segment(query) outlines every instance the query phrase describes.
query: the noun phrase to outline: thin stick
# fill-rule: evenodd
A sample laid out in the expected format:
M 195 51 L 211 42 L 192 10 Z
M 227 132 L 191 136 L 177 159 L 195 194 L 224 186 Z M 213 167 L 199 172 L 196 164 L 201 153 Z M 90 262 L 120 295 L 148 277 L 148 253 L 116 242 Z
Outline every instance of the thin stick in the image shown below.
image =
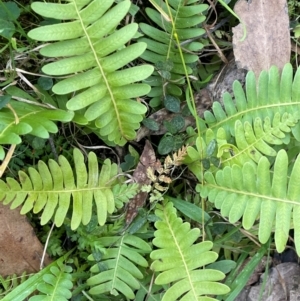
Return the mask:
M 53 223 L 48 234 L 47 239 L 44 246 L 43 253 L 40 264 L 40 270 L 42 270 L 44 266 L 44 262 L 46 254 L 46 251 L 49 243 L 50 237 L 54 228 L 55 224 L 56 223 Z

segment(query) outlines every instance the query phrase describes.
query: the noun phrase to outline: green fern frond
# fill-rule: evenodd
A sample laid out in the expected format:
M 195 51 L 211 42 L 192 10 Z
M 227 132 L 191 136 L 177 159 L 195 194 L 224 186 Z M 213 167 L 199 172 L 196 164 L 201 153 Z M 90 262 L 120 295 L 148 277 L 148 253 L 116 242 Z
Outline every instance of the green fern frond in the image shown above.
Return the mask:
M 300 254 L 300 225 L 299 221 L 300 207 L 300 156 L 296 159 L 290 175 L 288 173 L 288 158 L 287 154 L 284 150 L 280 150 L 277 155 L 274 166 L 274 170 L 270 170 L 270 163 L 266 157 L 262 157 L 259 161 L 257 166 L 248 162 L 241 167 L 237 165 L 227 166 L 222 170 L 220 170 L 214 175 L 210 172 L 206 172 L 204 177 L 206 182 L 202 185 L 198 185 L 198 190 L 202 197 L 208 197 L 209 202 L 213 202 L 217 209 L 221 209 L 222 216 L 228 216 L 231 223 L 235 223 L 241 218 L 243 218 L 243 228 L 250 229 L 259 217 L 259 239 L 261 243 L 266 243 L 270 236 L 272 231 L 275 231 L 275 241 L 277 250 L 280 254 L 285 248 L 290 229 L 294 226 L 294 236 L 297 253 Z
M 275 146 L 290 143 L 292 130 L 298 126 L 299 118 L 285 112 L 282 117 L 278 111 L 274 116 L 272 121 L 268 116 L 262 121 L 258 116 L 251 123 L 247 121 L 243 122 L 237 119 L 234 126 L 234 135 L 235 141 L 234 145 L 226 141 L 226 134 L 222 127 L 218 130 L 216 139 L 218 144 L 218 156 L 223 166 L 228 165 L 238 164 L 241 166 L 246 162 L 250 160 L 257 163 L 264 156 L 275 157 L 277 153 Z M 210 128 L 206 133 L 211 132 Z
M 185 163 L 189 164 L 189 168 L 197 177 L 202 183 L 204 170 L 203 162 L 207 161 L 206 168 L 212 172 L 216 171 L 223 166 L 231 166 L 235 164 L 242 166 L 246 162 L 257 163 L 264 156 L 275 157 L 279 148 L 277 146 L 285 144 L 288 145 L 292 139 L 300 142 L 300 116 L 299 112 L 300 108 L 300 96 L 296 88 L 300 83 L 300 71 L 298 70 L 295 75 L 293 80 L 293 71 L 291 64 L 285 64 L 280 81 L 277 67 L 273 67 L 267 72 L 262 72 L 259 79 L 256 87 L 255 77 L 253 72 L 248 72 L 246 80 L 246 95 L 240 83 L 236 81 L 233 86 L 235 97 L 234 101 L 228 93 L 224 95 L 223 99 L 224 107 L 218 101 L 213 104 L 212 112 L 206 111 L 204 115 L 204 119 L 199 120 L 200 126 L 202 130 L 202 138 L 198 138 L 195 147 L 189 146 L 187 150 L 188 154 Z M 220 165 L 212 164 L 212 158 L 207 156 L 207 151 L 206 149 L 212 140 L 216 141 L 216 151 L 214 155 Z
M 181 0 L 168 1 L 169 8 L 164 1 L 154 1 L 174 23 L 179 40 L 182 42 L 182 47 L 184 62 L 182 62 L 175 40 L 171 22 L 169 20 L 165 20 L 161 14 L 152 8 L 146 8 L 146 14 L 160 29 L 154 27 L 147 24 L 141 23 L 140 27 L 145 36 L 138 40 L 147 44 L 147 50 L 140 56 L 145 60 L 157 65 L 158 71 L 145 81 L 152 86 L 152 91 L 147 95 L 160 101 L 160 97 L 167 94 L 178 96 L 182 95 L 182 90 L 178 85 L 184 84 L 184 78 L 185 72 L 182 63 L 186 64 L 188 74 L 192 74 L 192 67 L 189 65 L 198 61 L 198 57 L 197 52 L 203 48 L 203 43 L 192 41 L 192 39 L 200 36 L 205 33 L 204 29 L 200 28 L 201 23 L 205 22 L 205 17 L 202 13 L 209 7 L 205 4 L 196 4 Z M 166 64 L 159 68 L 158 62 Z M 168 81 L 168 85 L 163 84 Z M 162 90 L 165 85 L 165 91 Z
M 248 72 L 246 79 L 245 93 L 241 84 L 236 80 L 233 85 L 234 99 L 227 92 L 223 96 L 223 106 L 218 102 L 214 102 L 212 108 L 212 112 L 208 111 L 204 113 L 204 122 L 201 123 L 202 130 L 206 131 L 205 124 L 216 133 L 218 129 L 222 127 L 226 132 L 228 138 L 235 135 L 235 125 L 236 121 L 240 121 L 244 124 L 246 122 L 252 124 L 257 117 L 264 121 L 267 117 L 272 121 L 279 117 L 276 114 L 280 116 L 287 114 L 296 122 L 300 119 L 299 113 L 300 107 L 300 93 L 296 90 L 300 83 L 300 72 L 298 68 L 293 81 L 293 70 L 291 64 L 286 64 L 283 70 L 280 79 L 278 68 L 273 65 L 268 72 L 263 70 L 256 84 L 255 76 L 253 72 Z M 297 127 L 292 128 L 292 133 L 299 142 L 300 139 L 300 129 L 298 125 Z
M 116 184 L 112 187 L 112 191 L 114 196 L 115 204 L 116 208 L 122 208 L 124 204 L 125 203 L 126 203 L 137 194 L 139 188 L 139 184 L 137 183 L 135 183 L 130 185 L 124 184 Z
M 233 156 L 239 156 L 239 152 L 246 152 L 247 154 L 253 161 L 258 162 L 263 155 L 268 156 L 276 156 L 277 152 L 275 150 L 271 145 L 280 145 L 284 143 L 286 144 L 290 141 L 290 137 L 289 133 L 292 131 L 293 127 L 297 126 L 298 118 L 294 118 L 291 114 L 285 113 L 281 116 L 279 112 L 275 113 L 272 123 L 269 117 L 266 117 L 263 122 L 258 117 L 253 120 L 253 125 L 247 121 L 243 125 L 241 121 L 236 121 L 235 126 L 235 134 L 236 144 L 239 151 Z
M 87 280 L 87 284 L 92 287 L 89 292 L 93 295 L 98 295 L 108 293 L 115 295 L 119 292 L 121 293 L 129 299 L 135 299 L 134 290 L 140 289 L 140 285 L 138 279 L 142 279 L 143 275 L 137 266 L 146 267 L 148 266 L 148 262 L 141 254 L 149 253 L 151 250 L 150 246 L 143 240 L 136 236 L 127 234 L 121 237 L 116 236 L 112 237 L 104 237 L 99 239 L 99 244 L 106 248 L 101 256 L 101 260 L 91 268 L 91 272 L 98 273 Z M 89 260 L 95 260 L 93 254 L 89 256 Z
M 204 169 L 203 164 L 203 160 L 210 160 L 213 153 L 219 162 L 219 166 L 213 166 L 210 161 L 207 169 L 212 171 L 216 171 L 222 166 L 237 164 L 241 166 L 245 163 L 253 161 L 257 163 L 263 156 L 275 157 L 277 153 L 275 146 L 285 144 L 289 144 L 291 138 L 290 134 L 293 128 L 298 126 L 298 120 L 290 114 L 285 113 L 280 117 L 280 113 L 275 113 L 272 123 L 268 116 L 262 121 L 258 116 L 254 119 L 253 124 L 247 121 L 244 123 L 238 119 L 235 123 L 234 128 L 235 141 L 230 143 L 225 131 L 223 127 L 219 128 L 216 134 L 209 128 L 205 133 L 205 137 L 197 138 L 195 146 L 188 146 L 187 151 L 188 156 L 185 161 L 189 168 L 197 177 L 201 182 Z M 208 156 L 208 147 L 214 139 L 216 143 L 215 151 Z
M 36 295 L 30 298 L 29 301 L 49 301 L 56 300 L 65 301 L 69 300 L 72 296 L 71 290 L 73 287 L 72 278 L 71 271 L 72 273 L 72 268 L 58 261 L 56 266 L 50 267 L 50 273 L 44 274 L 42 278 L 44 282 L 37 285 L 37 290 L 43 294 Z
M 186 222 L 184 224 L 181 219 L 177 217 L 176 210 L 171 202 L 160 205 L 158 204 L 155 213 L 161 220 L 155 223 L 156 230 L 153 244 L 160 249 L 152 251 L 150 256 L 154 261 L 150 268 L 159 273 L 155 281 L 157 285 L 172 284 L 163 296 L 162 301 L 171 301 L 179 300 L 183 301 L 200 300 L 217 300 L 212 298 L 204 297 L 204 295 L 216 295 L 225 294 L 229 292 L 229 288 L 225 285 L 217 282 L 223 279 L 226 276 L 220 271 L 208 269 L 199 269 L 202 267 L 215 261 L 218 257 L 217 253 L 210 251 L 213 245 L 210 241 L 194 244 L 199 237 L 200 231 L 198 228 L 190 229 L 190 224 Z
M 57 133 L 58 129 L 54 121 L 68 122 L 72 120 L 74 113 L 57 109 L 52 109 L 44 107 L 34 99 L 29 98 L 28 94 L 24 92 L 20 95 L 20 89 L 13 87 L 9 87 L 6 92 L 10 95 L 16 97 L 24 96 L 23 98 L 31 100 L 34 104 L 36 101 L 36 105 L 18 101 L 12 100 L 9 103 L 13 110 L 13 111 L 5 107 L 0 110 L 0 159 L 4 159 L 4 151 L 1 145 L 6 144 L 20 144 L 22 141 L 21 136 L 23 135 L 30 134 L 45 139 L 49 138 L 49 133 Z
M 126 15 L 130 7 L 131 2 L 127 0 L 121 2 L 113 6 L 114 0 L 103 1 L 91 0 L 73 0 L 66 4 L 39 2 L 32 3 L 32 10 L 43 16 L 68 21 L 60 24 L 42 26 L 32 30 L 27 34 L 33 39 L 43 41 L 59 41 L 50 44 L 41 49 L 41 55 L 55 58 L 60 57 L 60 59 L 43 67 L 43 72 L 50 75 L 69 75 L 66 79 L 60 81 L 53 86 L 53 92 L 57 94 L 68 94 L 73 92 L 74 96 L 66 103 L 67 109 L 75 111 L 85 109 L 84 118 L 98 129 L 98 135 L 111 142 L 122 145 L 128 140 L 134 139 L 136 130 L 146 111 L 146 107 L 133 99 L 146 94 L 151 90 L 147 84 L 135 84 L 134 82 L 140 81 L 148 77 L 153 71 L 153 67 L 148 65 L 138 66 L 130 68 L 123 67 L 141 55 L 146 48 L 146 44 L 141 42 L 125 47 L 124 45 L 133 38 L 138 28 L 137 24 L 133 23 L 125 26 L 118 30 L 115 29 Z
M 3 301 L 24 301 L 38 289 L 40 292 L 46 294 L 44 295 L 34 296 L 30 298 L 30 301 L 44 300 L 66 300 L 71 298 L 71 294 L 70 290 L 73 286 L 72 281 L 71 282 L 72 277 L 70 273 L 72 271 L 71 267 L 65 264 L 66 260 L 73 251 L 69 251 L 69 252 L 35 274 L 30 277 L 25 281 L 20 284 L 8 294 L 0 299 Z
M 75 149 L 73 154 L 75 169 L 74 173 L 70 164 L 64 156 L 59 156 L 58 163 L 50 158 L 48 166 L 42 161 L 38 161 L 38 169 L 28 168 L 28 174 L 19 170 L 19 182 L 11 178 L 7 178 L 6 181 L 0 180 L 0 199 L 5 204 L 12 203 L 10 208 L 15 208 L 22 205 L 21 214 L 25 214 L 31 211 L 35 213 L 43 212 L 41 216 L 41 225 L 46 224 L 53 216 L 56 226 L 62 226 L 70 206 L 71 196 L 73 201 L 72 208 L 71 228 L 75 229 L 79 226 L 81 222 L 85 225 L 91 220 L 93 205 L 95 203 L 97 211 L 98 221 L 100 225 L 104 225 L 107 218 L 107 214 L 111 214 L 115 209 L 114 195 L 112 191 L 112 187 L 116 176 L 118 172 L 118 168 L 116 164 L 112 164 L 107 158 L 103 164 L 99 175 L 97 156 L 91 151 L 88 156 L 88 171 L 84 162 L 84 158 L 82 154 L 78 149 Z

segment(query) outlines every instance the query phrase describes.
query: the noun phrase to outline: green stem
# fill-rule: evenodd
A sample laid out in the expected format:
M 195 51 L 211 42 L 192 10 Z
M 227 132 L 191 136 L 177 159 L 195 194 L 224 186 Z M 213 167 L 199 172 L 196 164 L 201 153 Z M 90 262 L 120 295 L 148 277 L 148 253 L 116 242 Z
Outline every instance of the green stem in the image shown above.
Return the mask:
M 235 17 L 239 20 L 243 28 L 243 36 L 240 41 L 244 41 L 244 40 L 246 37 L 246 27 L 245 25 L 236 13 L 222 0 L 219 0 L 219 1 L 223 7 L 224 7 Z

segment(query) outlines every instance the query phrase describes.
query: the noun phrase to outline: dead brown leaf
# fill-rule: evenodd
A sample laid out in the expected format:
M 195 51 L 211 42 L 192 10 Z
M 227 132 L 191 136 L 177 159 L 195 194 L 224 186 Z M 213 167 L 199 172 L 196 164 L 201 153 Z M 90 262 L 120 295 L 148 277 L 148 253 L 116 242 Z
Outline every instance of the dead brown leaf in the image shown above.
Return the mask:
M 246 37 L 242 42 L 243 32 L 242 23 L 233 28 L 233 44 L 235 59 L 239 68 L 251 70 L 258 76 L 262 70 L 268 70 L 273 65 L 277 66 L 281 70 L 284 65 L 290 61 L 291 44 L 290 39 L 289 21 L 287 4 L 286 0 L 240 0 L 235 5 L 234 10 L 246 26 Z
M 160 161 L 156 160 L 155 153 L 151 144 L 147 139 L 139 162 L 133 174 L 133 178 L 134 178 L 136 182 L 142 185 L 147 185 L 151 184 L 151 181 L 147 175 L 147 170 L 149 166 L 155 169 L 159 168 L 161 165 Z M 140 192 L 133 198 L 132 198 L 128 204 L 125 220 L 128 226 L 136 216 L 139 208 L 143 207 L 147 198 L 148 194 L 147 192 Z
M 36 272 L 40 270 L 40 265 L 43 252 L 43 247 L 42 245 L 36 236 L 32 226 L 27 221 L 26 216 L 20 215 L 19 210 L 18 209 L 12 210 L 7 206 L 0 203 L 0 275 L 3 277 L 14 274 L 20 275 L 25 271 L 28 273 Z M 50 258 L 46 255 L 44 263 L 46 265 L 50 263 Z

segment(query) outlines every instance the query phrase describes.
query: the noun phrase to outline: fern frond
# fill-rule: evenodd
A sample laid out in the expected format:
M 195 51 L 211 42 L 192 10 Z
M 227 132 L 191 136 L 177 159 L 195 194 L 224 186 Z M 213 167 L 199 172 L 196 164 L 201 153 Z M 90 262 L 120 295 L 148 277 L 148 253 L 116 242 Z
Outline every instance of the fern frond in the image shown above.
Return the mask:
M 186 41 L 200 36 L 205 33 L 204 29 L 200 28 L 201 23 L 205 22 L 205 17 L 202 13 L 209 7 L 205 4 L 196 4 L 180 0 L 168 1 L 169 9 L 164 1 L 154 1 L 174 23 L 179 40 L 183 43 L 182 47 L 184 63 L 181 60 L 174 36 L 171 22 L 163 18 L 161 14 L 152 8 L 146 8 L 146 14 L 160 29 L 155 28 L 147 24 L 141 23 L 140 27 L 145 36 L 138 40 L 147 44 L 147 50 L 140 56 L 145 60 L 157 65 L 158 69 L 146 82 L 152 86 L 152 91 L 147 95 L 159 100 L 162 95 L 171 94 L 169 95 L 179 96 L 183 93 L 179 85 L 184 84 L 183 76 L 185 72 L 183 67 L 183 63 L 185 64 L 189 75 L 193 72 L 190 64 L 197 62 L 198 58 L 197 52 L 203 48 L 203 44 L 199 42 Z M 161 69 L 157 62 L 166 63 L 166 66 Z M 163 93 L 164 82 L 168 82 L 165 88 L 166 89 Z
M 159 273 L 155 281 L 157 285 L 172 284 L 163 296 L 162 301 L 185 300 L 183 301 L 200 300 L 205 300 L 204 295 L 225 294 L 229 292 L 229 288 L 225 285 L 217 282 L 225 277 L 223 273 L 217 270 L 205 269 L 200 268 L 215 261 L 218 257 L 217 253 L 210 251 L 213 245 L 210 241 L 194 244 L 199 237 L 200 231 L 198 228 L 190 229 L 190 224 L 186 222 L 184 224 L 181 219 L 177 217 L 176 210 L 171 202 L 167 202 L 166 204 L 158 205 L 155 214 L 161 219 L 155 223 L 156 230 L 153 244 L 160 249 L 152 251 L 150 256 L 154 261 L 150 268 Z M 217 300 L 212 298 L 210 300 Z
M 128 184 L 116 184 L 112 187 L 112 191 L 114 196 L 115 204 L 116 208 L 120 208 L 123 207 L 124 203 L 126 203 L 138 193 L 139 185 L 138 183 L 133 183 L 135 184 L 126 185 Z
M 275 231 L 275 241 L 277 250 L 280 254 L 285 248 L 290 229 L 294 226 L 294 235 L 297 253 L 300 254 L 300 226 L 298 217 L 300 213 L 300 156 L 296 159 L 290 175 L 288 173 L 288 158 L 287 154 L 284 150 L 280 150 L 277 155 L 274 166 L 274 171 L 270 170 L 270 163 L 266 157 L 262 157 L 259 161 L 257 166 L 248 162 L 241 167 L 237 165 L 227 166 L 222 170 L 220 170 L 214 175 L 210 172 L 205 172 L 205 176 L 206 183 L 197 187 L 202 197 L 208 197 L 209 201 L 214 203 L 217 209 L 221 209 L 222 216 L 228 216 L 231 223 L 235 223 L 241 218 L 243 218 L 243 228 L 250 229 L 259 216 L 259 239 L 261 243 L 266 243 L 270 236 L 272 231 Z
M 72 278 L 71 271 L 72 273 L 72 268 L 66 265 L 59 261 L 57 261 L 57 266 L 52 266 L 50 269 L 50 273 L 44 274 L 42 278 L 44 282 L 37 285 L 37 290 L 43 294 L 36 295 L 30 298 L 29 301 L 45 301 L 58 300 L 65 301 L 69 300 L 72 296 L 71 290 L 73 287 Z
M 280 117 L 280 113 L 276 113 L 272 122 L 268 116 L 263 122 L 258 116 L 251 125 L 249 121 L 244 122 L 237 120 L 234 126 L 234 133 L 235 137 L 234 145 L 232 137 L 228 139 L 225 131 L 222 127 L 218 129 L 216 135 L 212 129 L 207 129 L 204 137 L 197 138 L 195 146 L 189 146 L 187 149 L 187 156 L 184 162 L 188 164 L 189 168 L 197 177 L 201 182 L 204 169 L 203 164 L 204 159 L 208 161 L 208 167 L 204 168 L 213 172 L 218 170 L 222 166 L 237 164 L 241 166 L 247 162 L 257 163 L 263 156 L 275 157 L 277 153 L 275 146 L 289 143 L 292 129 L 298 126 L 298 120 L 290 114 L 285 113 Z M 208 150 L 209 146 L 215 140 L 215 149 L 210 155 Z M 215 166 L 210 162 L 213 155 L 218 160 L 219 165 Z
M 149 245 L 139 237 L 127 234 L 121 237 L 116 236 L 112 237 L 104 237 L 99 239 L 99 244 L 106 248 L 101 256 L 101 260 L 91 268 L 91 272 L 98 273 L 87 280 L 87 284 L 92 287 L 89 292 L 93 295 L 98 295 L 108 293 L 115 295 L 118 291 L 129 299 L 135 299 L 134 290 L 139 289 L 140 285 L 138 279 L 142 279 L 143 275 L 137 266 L 146 267 L 148 266 L 148 262 L 141 254 L 149 253 L 151 249 Z M 91 254 L 88 259 L 94 260 L 94 258 Z
M 300 118 L 298 111 L 300 108 L 300 96 L 296 89 L 300 82 L 300 72 L 298 68 L 293 81 L 293 70 L 291 64 L 286 64 L 281 74 L 280 79 L 278 68 L 273 65 L 268 72 L 263 70 L 256 84 L 255 76 L 253 72 L 248 72 L 246 79 L 246 95 L 241 84 L 236 80 L 233 85 L 234 99 L 227 92 L 223 96 L 223 107 L 220 102 L 214 102 L 212 108 L 212 112 L 208 111 L 204 112 L 204 119 L 205 123 L 201 123 L 203 131 L 207 130 L 205 124 L 216 133 L 218 129 L 222 127 L 226 132 L 228 138 L 235 135 L 235 125 L 236 121 L 240 121 L 244 124 L 246 122 L 253 124 L 256 118 L 263 120 L 267 118 L 272 121 L 279 117 L 275 114 L 281 114 L 278 116 L 283 116 L 287 113 L 289 117 L 293 118 L 293 122 L 297 122 Z M 299 142 L 300 137 L 299 132 L 299 126 L 292 128 L 292 133 Z
M 233 86 L 235 98 L 233 100 L 230 95 L 225 93 L 223 100 L 224 107 L 219 102 L 215 102 L 212 108 L 212 112 L 208 111 L 204 112 L 204 119 L 200 119 L 200 125 L 203 139 L 197 140 L 196 148 L 188 146 L 188 157 L 185 161 L 200 181 L 202 181 L 203 167 L 203 161 L 208 161 L 206 169 L 211 168 L 211 171 L 216 171 L 206 154 L 207 152 L 206 148 L 212 140 L 216 140 L 217 144 L 215 155 L 220 162 L 219 167 L 229 165 L 237 164 L 241 166 L 246 162 L 256 163 L 264 156 L 275 157 L 278 150 L 278 145 L 289 144 L 292 138 L 300 142 L 300 116 L 299 112 L 300 108 L 300 96 L 296 88 L 300 83 L 300 71 L 298 70 L 295 75 L 293 81 L 293 71 L 291 64 L 286 64 L 282 72 L 280 82 L 278 70 L 274 65 L 268 72 L 264 71 L 261 74 L 256 85 L 255 77 L 253 72 L 248 73 L 246 79 L 246 95 L 240 83 L 236 81 Z
M 257 117 L 253 122 L 253 126 L 247 120 L 243 125 L 241 121 L 236 121 L 235 126 L 235 133 L 236 143 L 239 151 L 244 151 L 257 163 L 262 156 L 262 155 L 271 156 L 276 156 L 277 152 L 269 145 L 280 145 L 284 143 L 288 143 L 290 139 L 289 131 L 291 133 L 292 128 L 296 126 L 299 121 L 290 114 L 285 113 L 280 117 L 280 113 L 276 113 L 274 116 L 272 123 L 268 117 L 266 117 L 263 123 L 260 118 Z
M 40 15 L 68 21 L 60 24 L 42 26 L 32 30 L 27 34 L 33 39 L 43 41 L 57 41 L 41 49 L 41 54 L 48 57 L 60 57 L 60 59 L 43 67 L 43 72 L 50 75 L 70 75 L 53 86 L 53 92 L 57 94 L 66 94 L 73 93 L 74 95 L 66 104 L 67 108 L 74 111 L 85 109 L 84 118 L 98 129 L 98 134 L 105 139 L 116 144 L 123 145 L 128 140 L 134 139 L 136 130 L 146 111 L 146 107 L 133 99 L 146 94 L 151 90 L 147 84 L 135 84 L 134 82 L 140 81 L 148 77 L 153 71 L 153 67 L 148 65 L 138 66 L 130 68 L 123 67 L 141 55 L 146 48 L 146 44 L 141 42 L 133 44 L 127 47 L 123 46 L 136 34 L 138 27 L 134 22 L 118 30 L 115 29 L 128 12 L 131 2 L 127 0 L 123 1 L 112 7 L 114 1 L 80 0 L 73 0 L 66 4 L 39 2 L 32 3 L 32 9 Z
M 118 169 L 116 164 L 112 164 L 109 159 L 105 159 L 99 175 L 98 166 L 98 162 L 95 153 L 90 152 L 88 156 L 88 171 L 84 162 L 84 158 L 82 154 L 78 149 L 74 149 L 73 157 L 74 155 L 75 175 L 70 164 L 64 156 L 59 156 L 58 163 L 50 158 L 48 166 L 42 161 L 38 161 L 38 169 L 28 168 L 28 174 L 19 170 L 19 182 L 11 178 L 7 178 L 6 181 L 0 180 L 0 199 L 5 204 L 11 203 L 11 208 L 15 208 L 22 205 L 21 214 L 25 214 L 30 211 L 37 213 L 43 211 L 41 217 L 41 225 L 46 224 L 53 216 L 56 226 L 62 226 L 70 206 L 71 196 L 72 198 L 72 209 L 71 228 L 76 229 L 81 222 L 85 225 L 91 221 L 93 202 L 95 202 L 99 224 L 102 225 L 106 222 L 107 214 L 111 214 L 115 209 L 115 203 L 112 188 Z
M 57 133 L 58 129 L 54 121 L 68 122 L 72 120 L 74 113 L 57 109 L 52 109 L 44 107 L 34 99 L 32 99 L 32 103 L 36 103 L 36 105 L 13 100 L 11 99 L 9 103 L 14 112 L 6 107 L 2 108 L 0 112 L 0 159 L 3 159 L 4 155 L 3 144 L 20 144 L 22 141 L 21 136 L 23 135 L 30 134 L 45 139 L 49 138 L 49 133 Z M 30 98 L 28 94 L 24 92 L 20 94 L 20 89 L 13 87 L 9 87 L 6 92 L 10 95 L 18 98 L 21 95 L 26 99 Z
M 30 277 L 25 281 L 20 284 L 8 294 L 0 299 L 3 301 L 21 301 L 25 300 L 36 291 L 37 287 L 41 289 L 39 291 L 47 295 L 40 296 L 35 296 L 30 298 L 31 301 L 38 300 L 67 300 L 67 298 L 70 298 L 71 294 L 70 290 L 73 286 L 71 279 L 72 277 L 70 273 L 72 268 L 64 263 L 72 251 L 71 251 L 59 258 L 57 260 Z

